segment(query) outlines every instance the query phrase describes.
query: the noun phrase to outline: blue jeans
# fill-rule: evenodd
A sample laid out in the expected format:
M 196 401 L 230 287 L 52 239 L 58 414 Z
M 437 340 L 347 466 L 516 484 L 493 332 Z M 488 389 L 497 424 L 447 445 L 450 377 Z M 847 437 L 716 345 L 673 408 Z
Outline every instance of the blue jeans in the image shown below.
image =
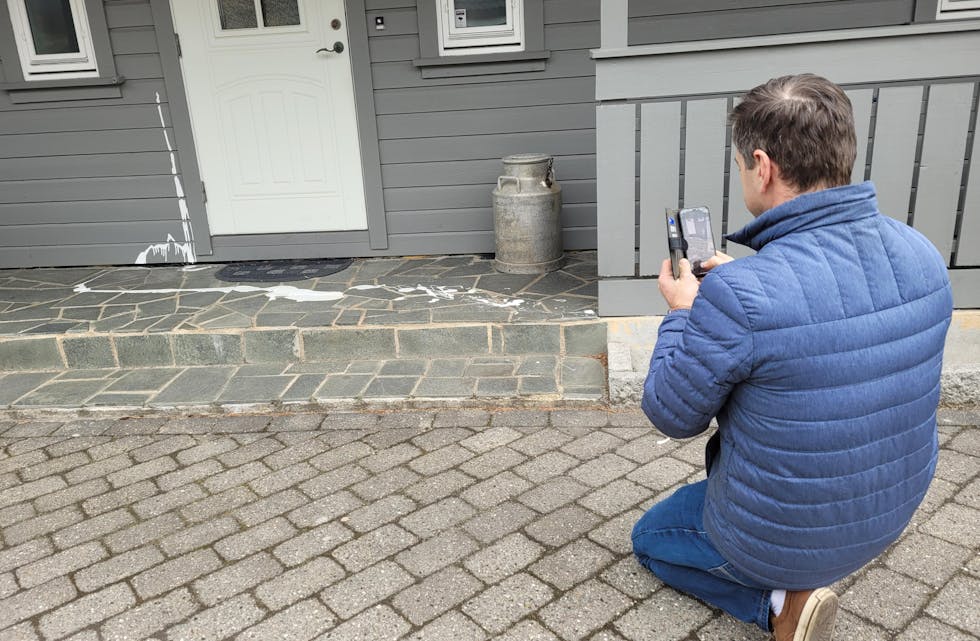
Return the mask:
M 666 584 L 723 610 L 738 619 L 755 624 L 769 632 L 770 590 L 744 577 L 723 558 L 710 542 L 704 529 L 702 516 L 707 480 L 682 487 L 667 499 L 656 504 L 642 516 L 633 529 L 632 538 L 634 552 L 638 560 Z

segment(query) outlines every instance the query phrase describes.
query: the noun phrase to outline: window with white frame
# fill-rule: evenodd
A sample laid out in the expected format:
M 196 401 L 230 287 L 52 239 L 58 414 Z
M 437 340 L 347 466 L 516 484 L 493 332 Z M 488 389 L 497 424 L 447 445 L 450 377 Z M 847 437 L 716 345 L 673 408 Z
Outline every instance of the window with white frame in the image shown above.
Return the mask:
M 98 77 L 99 73 L 87 14 L 83 0 L 7 0 L 12 26 L 25 80 L 35 80 Z
M 523 0 L 438 0 L 439 46 L 440 55 L 461 55 L 483 53 L 524 51 Z
M 980 17 L 980 0 L 940 0 L 938 10 L 938 18 L 942 19 L 957 18 L 971 18 Z

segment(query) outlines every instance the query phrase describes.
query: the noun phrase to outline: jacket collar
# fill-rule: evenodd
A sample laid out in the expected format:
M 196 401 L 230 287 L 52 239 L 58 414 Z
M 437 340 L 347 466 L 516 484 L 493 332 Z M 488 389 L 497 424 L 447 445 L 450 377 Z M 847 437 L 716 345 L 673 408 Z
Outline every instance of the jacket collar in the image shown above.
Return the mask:
M 765 212 L 740 230 L 726 236 L 728 240 L 758 250 L 771 241 L 791 233 L 812 229 L 824 226 L 854 221 L 879 214 L 874 184 L 866 181 L 860 184 L 839 187 L 803 194 Z

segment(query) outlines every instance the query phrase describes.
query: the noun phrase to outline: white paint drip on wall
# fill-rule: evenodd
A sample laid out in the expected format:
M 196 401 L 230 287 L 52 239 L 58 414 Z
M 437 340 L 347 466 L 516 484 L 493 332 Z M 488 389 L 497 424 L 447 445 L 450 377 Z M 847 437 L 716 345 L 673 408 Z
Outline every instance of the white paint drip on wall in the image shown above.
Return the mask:
M 156 101 L 158 114 L 171 164 L 171 170 L 178 199 L 178 206 L 183 234 L 183 241 L 179 242 L 174 239 L 172 235 L 168 234 L 167 242 L 154 244 L 139 254 L 135 260 L 138 265 L 147 264 L 148 258 L 160 258 L 167 263 L 171 256 L 181 262 L 195 263 L 197 259 L 194 248 L 194 239 L 184 191 L 177 169 L 174 149 L 171 143 L 163 114 L 160 94 L 156 92 Z

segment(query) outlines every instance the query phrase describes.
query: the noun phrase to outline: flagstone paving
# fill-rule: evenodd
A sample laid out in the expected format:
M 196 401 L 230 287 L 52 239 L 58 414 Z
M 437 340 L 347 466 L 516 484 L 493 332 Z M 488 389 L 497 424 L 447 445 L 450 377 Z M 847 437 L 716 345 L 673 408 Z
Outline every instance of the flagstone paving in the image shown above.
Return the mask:
M 680 485 L 703 478 L 703 437 L 684 442 L 664 438 L 636 411 L 457 409 L 453 410 L 204 416 L 56 421 L 0 421 L 0 640 L 53 640 L 367 640 L 760 641 L 767 636 L 657 582 L 630 555 L 629 529 L 645 508 Z M 980 538 L 980 411 L 941 412 L 939 467 L 932 488 L 903 537 L 874 563 L 834 587 L 842 596 L 837 640 L 974 640 L 980 638 Z
M 480 398 L 521 402 L 598 401 L 606 397 L 606 324 L 596 317 L 596 252 L 570 252 L 564 269 L 540 276 L 495 273 L 490 258 L 478 255 L 418 258 L 356 259 L 349 268 L 331 276 L 288 283 L 226 283 L 214 278 L 221 265 L 0 270 L 0 409 L 88 408 L 217 408 L 242 404 L 271 408 L 294 405 L 335 407 L 449 400 L 478 403 Z

